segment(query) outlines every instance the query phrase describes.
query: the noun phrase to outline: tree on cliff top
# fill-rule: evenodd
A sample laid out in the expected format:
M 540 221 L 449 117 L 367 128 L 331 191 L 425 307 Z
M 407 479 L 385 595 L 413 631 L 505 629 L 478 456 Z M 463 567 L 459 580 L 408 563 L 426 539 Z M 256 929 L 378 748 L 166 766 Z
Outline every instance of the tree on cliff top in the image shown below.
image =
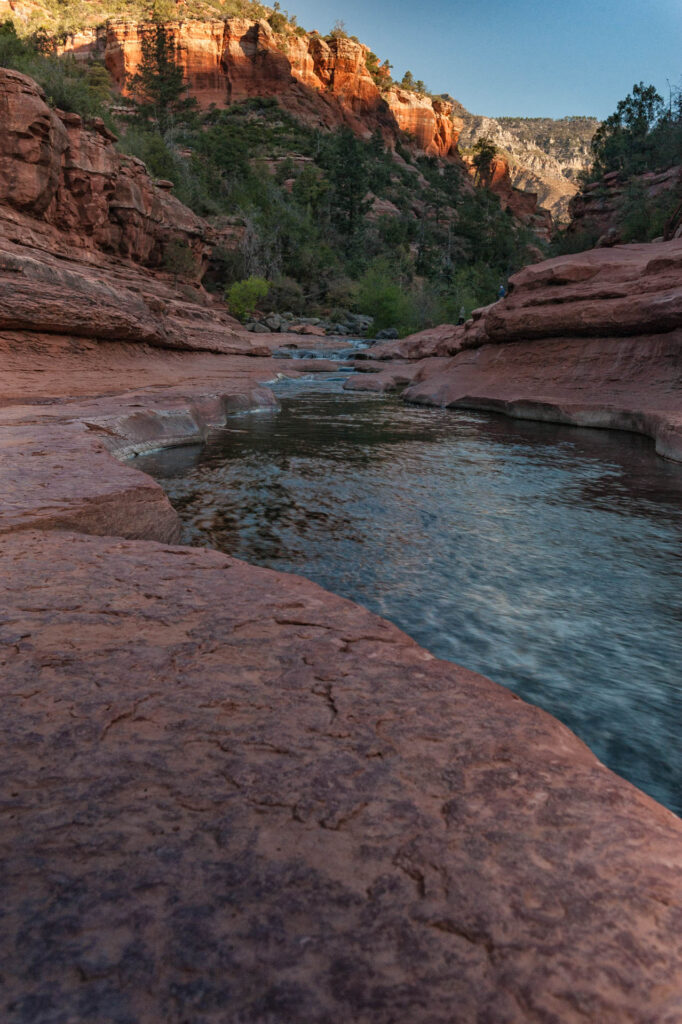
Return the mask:
M 628 174 L 636 174 L 651 168 L 652 160 L 655 160 L 655 131 L 665 118 L 666 114 L 663 99 L 652 85 L 646 86 L 641 82 L 633 86 L 632 93 L 618 103 L 616 111 L 600 125 L 591 143 L 594 160 L 593 174 L 599 177 L 611 171 L 622 171 Z

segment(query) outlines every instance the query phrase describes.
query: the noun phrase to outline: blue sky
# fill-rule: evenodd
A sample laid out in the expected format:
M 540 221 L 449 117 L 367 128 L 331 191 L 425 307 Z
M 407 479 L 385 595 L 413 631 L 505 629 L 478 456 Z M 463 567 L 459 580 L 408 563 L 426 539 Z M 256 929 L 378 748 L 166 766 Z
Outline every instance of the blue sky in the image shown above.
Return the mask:
M 392 63 L 397 78 L 408 68 L 434 92 L 450 92 L 474 114 L 560 117 L 577 113 L 606 117 L 638 80 L 653 84 L 667 97 L 667 79 L 674 85 L 682 85 L 682 0 L 518 0 L 506 3 L 498 0 L 395 0 L 282 0 L 282 7 L 295 14 L 303 27 L 327 33 L 337 19 L 343 20 L 348 31 Z

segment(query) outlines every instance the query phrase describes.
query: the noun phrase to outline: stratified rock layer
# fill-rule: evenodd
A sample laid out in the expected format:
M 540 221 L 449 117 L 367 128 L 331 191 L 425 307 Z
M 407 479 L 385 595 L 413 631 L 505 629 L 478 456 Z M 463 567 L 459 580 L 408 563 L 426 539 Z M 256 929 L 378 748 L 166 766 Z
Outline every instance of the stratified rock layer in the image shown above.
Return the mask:
M 569 202 L 576 193 L 578 175 L 590 167 L 592 160 L 590 143 L 599 122 L 592 118 L 566 118 L 559 120 L 536 118 L 492 118 L 461 112 L 460 146 L 470 148 L 481 138 L 492 140 L 505 157 L 510 167 L 511 181 L 516 188 L 538 193 L 539 202 L 558 221 L 570 220 Z
M 348 386 L 356 390 L 393 388 L 400 379 L 412 381 L 403 394 L 408 401 L 437 405 L 495 409 L 518 417 L 633 430 L 653 437 L 659 454 L 682 461 L 682 238 L 667 242 L 594 250 L 526 267 L 511 279 L 509 297 L 476 312 L 466 326 L 445 326 L 379 349 L 376 356 L 383 359 L 423 360 L 406 375 L 385 367 L 375 382 L 368 374 L 353 378 Z

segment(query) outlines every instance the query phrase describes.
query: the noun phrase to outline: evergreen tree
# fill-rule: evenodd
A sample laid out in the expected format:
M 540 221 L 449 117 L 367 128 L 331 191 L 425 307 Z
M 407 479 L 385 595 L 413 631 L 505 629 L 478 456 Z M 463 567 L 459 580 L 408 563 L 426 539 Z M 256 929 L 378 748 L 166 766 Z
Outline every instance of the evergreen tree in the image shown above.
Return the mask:
M 371 205 L 365 198 L 369 188 L 369 177 L 365 147 L 355 136 L 351 129 L 344 126 L 330 138 L 321 159 L 331 185 L 330 200 L 332 218 L 340 231 L 350 238 L 357 234 L 362 226 L 364 216 Z
M 601 124 L 594 137 L 591 145 L 594 158 L 594 173 L 598 176 L 617 170 L 632 174 L 649 169 L 654 157 L 656 127 L 664 119 L 666 114 L 662 98 L 653 86 L 646 86 L 641 82 L 634 86 L 631 94 L 617 104 L 616 111 Z
M 485 137 L 478 140 L 473 148 L 473 164 L 476 169 L 475 179 L 476 183 L 482 182 L 487 183 L 491 173 L 492 165 L 493 160 L 496 154 L 496 147 L 494 142 L 490 139 Z
M 184 68 L 178 63 L 175 40 L 172 30 L 162 23 L 155 22 L 144 27 L 141 42 L 142 57 L 138 72 L 133 76 L 131 84 L 140 98 L 143 112 L 156 119 L 159 129 L 163 132 L 167 129 L 174 113 L 187 104 L 180 101 L 184 90 Z

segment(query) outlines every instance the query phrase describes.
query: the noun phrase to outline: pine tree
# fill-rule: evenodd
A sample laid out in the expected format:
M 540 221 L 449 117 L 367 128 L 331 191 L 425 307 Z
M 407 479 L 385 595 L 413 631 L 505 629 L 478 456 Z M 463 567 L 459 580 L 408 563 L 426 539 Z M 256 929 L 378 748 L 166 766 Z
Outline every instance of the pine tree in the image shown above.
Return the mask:
M 131 84 L 141 100 L 142 111 L 156 120 L 160 130 L 164 132 L 168 127 L 174 113 L 184 105 L 180 100 L 184 89 L 184 69 L 178 62 L 175 40 L 172 31 L 163 24 L 156 22 L 145 27 L 141 39 L 142 57 L 138 72 L 133 76 Z

